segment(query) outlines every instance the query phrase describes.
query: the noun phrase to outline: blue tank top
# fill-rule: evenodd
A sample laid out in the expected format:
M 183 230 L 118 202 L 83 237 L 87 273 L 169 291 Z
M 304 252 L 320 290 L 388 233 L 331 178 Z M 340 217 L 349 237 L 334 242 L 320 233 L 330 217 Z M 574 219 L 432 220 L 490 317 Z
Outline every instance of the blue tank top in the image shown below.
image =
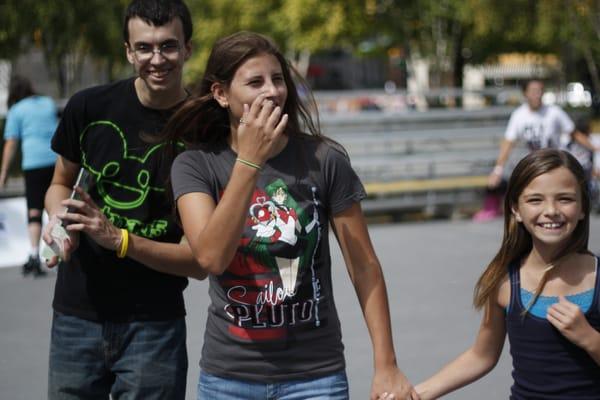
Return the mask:
M 519 262 L 509 267 L 511 287 L 511 296 L 509 308 L 506 317 L 506 326 L 513 363 L 513 383 L 510 400 L 552 399 L 595 400 L 600 399 L 600 366 L 585 351 L 569 341 L 544 318 L 537 317 L 529 313 L 523 315 L 524 307 L 520 295 L 521 289 L 520 285 Z M 587 320 L 596 330 L 600 331 L 600 274 L 597 269 L 592 303 L 585 315 Z

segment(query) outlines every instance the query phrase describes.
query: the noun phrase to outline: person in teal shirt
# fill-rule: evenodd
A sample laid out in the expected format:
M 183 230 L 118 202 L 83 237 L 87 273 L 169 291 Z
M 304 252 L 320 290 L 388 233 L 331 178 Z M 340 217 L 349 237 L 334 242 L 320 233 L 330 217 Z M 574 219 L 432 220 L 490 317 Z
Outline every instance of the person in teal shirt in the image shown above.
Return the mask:
M 28 212 L 28 230 L 31 247 L 29 259 L 23 266 L 22 271 L 24 275 L 32 273 L 36 276 L 44 275 L 38 254 L 41 231 L 42 214 L 45 194 L 52 178 L 56 159 L 56 155 L 51 149 L 50 142 L 58 123 L 56 103 L 49 97 L 39 95 L 34 92 L 30 80 L 20 76 L 14 76 L 11 80 L 7 104 L 8 108 L 4 131 L 4 143 L 0 173 L 0 190 L 5 186 L 9 167 L 13 160 L 19 143 L 21 144 L 22 158 L 22 168 L 25 179 L 25 188 Z

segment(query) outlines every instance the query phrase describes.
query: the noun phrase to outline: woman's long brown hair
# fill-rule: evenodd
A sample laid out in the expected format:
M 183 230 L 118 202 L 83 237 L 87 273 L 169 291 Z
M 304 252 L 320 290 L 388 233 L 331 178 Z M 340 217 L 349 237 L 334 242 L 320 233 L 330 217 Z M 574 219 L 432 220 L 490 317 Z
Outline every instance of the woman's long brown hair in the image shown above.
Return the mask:
M 566 167 L 575 177 L 578 184 L 584 217 L 577 225 L 570 238 L 563 248 L 558 251 L 546 270 L 535 291 L 533 300 L 529 303 L 530 307 L 542 291 L 546 282 L 549 271 L 555 266 L 566 256 L 572 253 L 589 253 L 588 247 L 590 202 L 587 184 L 583 169 L 577 160 L 570 154 L 562 150 L 550 149 L 543 149 L 531 153 L 521 160 L 514 169 L 509 181 L 504 201 L 504 234 L 500 249 L 477 281 L 474 291 L 473 305 L 479 310 L 488 303 L 489 299 L 506 276 L 510 265 L 524 258 L 532 249 L 532 239 L 530 233 L 517 221 L 513 211 L 517 208 L 519 196 L 532 180 L 541 175 L 560 167 Z

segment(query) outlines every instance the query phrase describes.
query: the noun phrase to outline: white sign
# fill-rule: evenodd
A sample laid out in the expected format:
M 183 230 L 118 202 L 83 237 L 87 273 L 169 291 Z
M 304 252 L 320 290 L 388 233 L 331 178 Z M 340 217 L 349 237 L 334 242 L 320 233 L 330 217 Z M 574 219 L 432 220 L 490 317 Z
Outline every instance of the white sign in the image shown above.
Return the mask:
M 26 202 L 24 197 L 0 199 L 0 267 L 10 267 L 19 266 L 23 264 L 27 261 L 30 247 L 27 228 L 27 217 Z

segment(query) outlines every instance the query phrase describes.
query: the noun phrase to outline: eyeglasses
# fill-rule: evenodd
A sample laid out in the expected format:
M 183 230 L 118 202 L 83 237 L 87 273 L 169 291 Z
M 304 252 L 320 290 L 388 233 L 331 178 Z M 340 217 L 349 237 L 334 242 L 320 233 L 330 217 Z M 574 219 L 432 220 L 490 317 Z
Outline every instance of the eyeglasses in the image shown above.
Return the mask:
M 140 43 L 141 44 L 136 44 L 132 51 L 133 51 L 137 60 L 142 63 L 148 61 L 156 54 L 160 54 L 163 58 L 172 60 L 178 57 L 181 47 L 178 42 L 166 42 L 161 44 L 156 48 L 148 44 Z

